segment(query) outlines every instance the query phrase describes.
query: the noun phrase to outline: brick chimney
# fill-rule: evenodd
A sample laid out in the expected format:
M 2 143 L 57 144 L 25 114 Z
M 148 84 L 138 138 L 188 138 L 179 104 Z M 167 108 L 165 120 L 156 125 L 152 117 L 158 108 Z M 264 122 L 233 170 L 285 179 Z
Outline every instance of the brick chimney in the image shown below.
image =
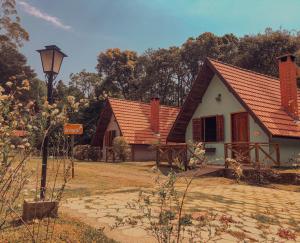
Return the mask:
M 298 120 L 299 118 L 298 110 L 297 95 L 297 66 L 295 62 L 295 56 L 291 54 L 287 54 L 277 58 L 279 62 L 279 76 L 280 82 L 281 100 L 281 104 L 284 110 L 294 119 Z
M 150 119 L 151 129 L 152 129 L 154 133 L 158 134 L 159 132 L 159 119 L 160 103 L 160 99 L 158 98 L 152 98 L 150 102 L 151 110 Z

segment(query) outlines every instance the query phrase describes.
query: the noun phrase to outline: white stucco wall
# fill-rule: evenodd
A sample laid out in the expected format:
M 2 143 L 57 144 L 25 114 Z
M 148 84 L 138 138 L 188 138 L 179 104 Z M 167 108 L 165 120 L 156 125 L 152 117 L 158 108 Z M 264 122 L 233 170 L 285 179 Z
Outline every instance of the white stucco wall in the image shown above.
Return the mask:
M 280 153 L 281 165 L 290 165 L 294 163 L 295 163 L 295 161 L 296 157 L 300 158 L 300 140 L 283 138 L 272 138 L 271 141 L 271 143 L 278 143 L 280 147 Z M 271 151 L 273 151 L 272 148 Z
M 211 81 L 202 99 L 202 103 L 199 104 L 188 125 L 185 136 L 186 141 L 192 141 L 193 138 L 192 133 L 192 119 L 207 116 L 220 115 L 224 115 L 224 142 L 231 142 L 231 113 L 244 112 L 245 110 L 242 106 L 234 96 L 227 88 L 219 78 L 215 75 Z M 266 134 L 254 120 L 249 114 L 250 140 L 250 142 L 267 142 L 270 140 Z M 210 143 L 205 147 L 211 147 L 216 148 L 216 152 L 211 154 L 207 154 L 208 158 L 211 163 L 224 163 L 224 145 L 223 141 L 218 143 Z M 217 101 L 216 98 L 221 93 L 221 101 Z M 264 148 L 268 153 L 269 149 Z M 252 152 L 251 157 L 254 158 Z

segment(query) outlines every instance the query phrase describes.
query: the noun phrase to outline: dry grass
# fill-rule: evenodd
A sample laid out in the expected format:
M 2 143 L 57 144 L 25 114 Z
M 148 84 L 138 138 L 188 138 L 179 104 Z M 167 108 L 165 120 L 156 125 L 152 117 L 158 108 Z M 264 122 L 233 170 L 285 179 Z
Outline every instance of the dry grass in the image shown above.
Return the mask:
M 104 235 L 102 229 L 96 229 L 81 222 L 77 219 L 66 215 L 61 215 L 56 221 L 56 223 L 54 227 L 54 231 L 52 240 L 48 238 L 47 242 L 91 242 L 111 243 L 115 242 Z M 11 227 L 6 228 L 0 235 L 0 242 L 31 242 L 31 238 L 23 225 L 11 225 Z M 40 230 L 40 238 L 43 239 L 43 230 Z M 34 223 L 27 225 L 32 229 Z M 40 224 L 46 223 L 45 221 Z M 42 240 L 41 242 L 46 242 Z
M 112 190 L 121 190 L 127 188 L 151 188 L 154 184 L 154 180 L 158 175 L 150 170 L 155 164 L 155 162 L 133 162 L 115 163 L 93 162 L 75 162 L 75 178 L 70 181 L 66 188 L 64 198 L 80 197 L 98 194 L 108 193 Z M 208 185 L 212 186 L 233 184 L 236 183 L 232 180 L 220 177 L 203 177 L 194 179 L 191 187 L 203 186 Z M 50 159 L 48 165 L 48 184 L 51 188 L 53 184 L 53 178 L 56 172 L 59 163 Z M 276 189 L 292 191 L 300 191 L 300 186 L 290 185 L 280 185 L 272 184 L 267 186 Z M 31 169 L 36 170 L 40 162 L 41 164 L 41 159 L 35 158 L 30 161 L 29 166 Z M 29 187 L 29 196 L 33 197 L 32 189 L 36 187 L 35 180 L 33 180 Z M 184 185 L 184 182 L 179 178 L 178 186 Z M 60 172 L 64 168 L 62 163 L 60 166 Z M 37 175 L 40 175 L 40 168 L 38 168 Z M 61 183 L 57 183 L 58 188 Z M 39 178 L 38 180 L 38 186 L 39 184 Z

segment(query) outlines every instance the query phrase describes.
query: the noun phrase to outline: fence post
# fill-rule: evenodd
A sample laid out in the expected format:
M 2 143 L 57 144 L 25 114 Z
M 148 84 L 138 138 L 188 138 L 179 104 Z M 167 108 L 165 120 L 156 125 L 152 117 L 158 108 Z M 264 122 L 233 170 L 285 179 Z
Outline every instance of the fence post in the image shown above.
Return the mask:
M 173 156 L 173 150 L 169 148 L 168 153 L 168 162 L 169 166 L 173 167 L 172 166 L 172 162 L 173 158 L 172 154 Z
M 105 147 L 105 162 L 108 162 L 108 149 L 109 148 Z
M 225 162 L 224 160 L 225 166 L 226 170 L 228 167 L 228 165 L 226 161 L 228 157 L 228 147 L 226 143 L 224 143 L 224 158 Z
M 256 142 L 254 146 L 255 146 L 255 162 L 257 167 L 259 167 L 259 162 L 260 164 L 259 159 L 259 146 Z
M 275 145 L 276 153 L 276 161 L 279 167 L 280 165 L 280 149 L 279 144 L 277 144 Z
M 157 148 L 156 153 L 156 162 L 157 168 L 159 166 L 160 162 L 160 148 L 158 144 L 156 147 Z
M 113 162 L 115 162 L 115 153 L 113 149 L 111 149 L 113 158 Z

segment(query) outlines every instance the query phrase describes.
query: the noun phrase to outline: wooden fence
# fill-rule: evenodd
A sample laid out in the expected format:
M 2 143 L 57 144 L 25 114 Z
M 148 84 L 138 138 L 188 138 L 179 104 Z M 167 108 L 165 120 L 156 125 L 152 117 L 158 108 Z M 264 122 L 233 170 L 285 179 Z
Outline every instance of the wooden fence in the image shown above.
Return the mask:
M 250 163 L 250 165 L 252 161 L 251 158 L 251 152 L 255 151 L 254 152 L 254 160 L 253 162 L 255 166 L 260 166 L 268 159 L 272 162 L 277 166 L 280 166 L 280 149 L 279 144 L 275 143 L 261 143 L 241 142 L 238 142 L 234 143 L 224 143 L 224 154 L 225 162 L 227 158 L 240 158 L 238 159 L 245 162 L 246 163 Z M 267 148 L 269 151 L 268 153 L 266 150 Z M 274 157 L 271 156 L 274 155 Z M 230 154 L 231 151 L 231 156 Z

